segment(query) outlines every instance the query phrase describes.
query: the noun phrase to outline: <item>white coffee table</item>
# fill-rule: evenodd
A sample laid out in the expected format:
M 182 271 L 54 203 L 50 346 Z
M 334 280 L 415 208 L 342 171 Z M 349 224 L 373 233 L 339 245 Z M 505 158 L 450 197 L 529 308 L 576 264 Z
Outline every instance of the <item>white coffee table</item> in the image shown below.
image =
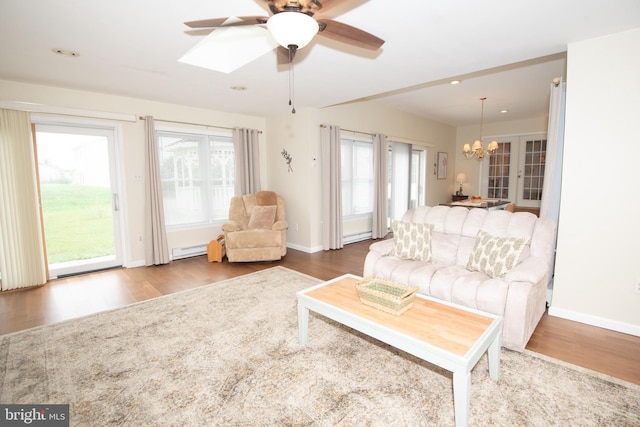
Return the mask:
M 454 412 L 457 427 L 468 425 L 471 390 L 471 371 L 486 351 L 488 355 L 490 379 L 498 381 L 501 343 L 502 317 L 422 296 L 416 296 L 413 307 L 399 317 L 360 303 L 355 284 L 362 278 L 348 274 L 304 290 L 297 292 L 298 307 L 299 339 L 301 345 L 306 345 L 308 333 L 309 310 L 313 311 L 447 370 L 453 372 Z

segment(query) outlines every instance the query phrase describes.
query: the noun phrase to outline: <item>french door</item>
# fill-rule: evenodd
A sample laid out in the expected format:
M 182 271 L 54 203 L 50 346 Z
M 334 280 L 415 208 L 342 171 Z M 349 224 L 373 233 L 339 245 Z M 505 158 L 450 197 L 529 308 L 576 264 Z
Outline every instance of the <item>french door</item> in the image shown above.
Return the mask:
M 120 221 L 115 149 L 115 129 L 64 124 L 35 123 L 35 136 L 44 236 L 50 278 L 114 267 L 122 265 L 120 234 Z
M 497 138 L 498 150 L 484 159 L 482 166 L 482 196 L 492 199 L 510 200 L 518 206 L 523 207 L 539 208 L 541 203 L 546 156 L 546 134 L 533 134 L 527 135 Z

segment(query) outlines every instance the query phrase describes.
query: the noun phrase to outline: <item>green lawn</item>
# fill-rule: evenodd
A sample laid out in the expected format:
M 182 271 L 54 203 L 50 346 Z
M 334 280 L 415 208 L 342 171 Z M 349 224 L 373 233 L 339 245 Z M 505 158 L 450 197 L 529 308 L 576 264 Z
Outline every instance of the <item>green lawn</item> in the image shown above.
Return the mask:
M 41 184 L 46 245 L 49 264 L 100 257 L 114 254 L 111 195 L 109 188 L 83 186 L 71 184 Z

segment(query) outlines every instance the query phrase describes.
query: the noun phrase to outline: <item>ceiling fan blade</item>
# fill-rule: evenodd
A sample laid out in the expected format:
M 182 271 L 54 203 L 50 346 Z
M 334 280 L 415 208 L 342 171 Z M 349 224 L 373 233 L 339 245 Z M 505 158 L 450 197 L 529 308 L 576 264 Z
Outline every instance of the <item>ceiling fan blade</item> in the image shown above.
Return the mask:
M 205 36 L 209 34 L 215 30 L 215 28 L 200 28 L 196 29 L 186 30 L 185 33 L 191 36 Z
M 318 1 L 321 5 L 321 12 L 325 12 L 331 8 L 337 7 L 348 2 L 349 0 L 318 0 Z
M 320 30 L 319 34 L 329 38 L 356 46 L 371 50 L 378 50 L 385 42 L 385 41 L 369 33 L 349 25 L 329 19 L 316 19 L 320 26 Z
M 241 16 L 239 17 L 230 17 L 216 18 L 185 22 L 184 24 L 192 28 L 211 28 L 235 26 L 240 26 L 262 24 L 266 23 L 269 17 L 261 16 Z

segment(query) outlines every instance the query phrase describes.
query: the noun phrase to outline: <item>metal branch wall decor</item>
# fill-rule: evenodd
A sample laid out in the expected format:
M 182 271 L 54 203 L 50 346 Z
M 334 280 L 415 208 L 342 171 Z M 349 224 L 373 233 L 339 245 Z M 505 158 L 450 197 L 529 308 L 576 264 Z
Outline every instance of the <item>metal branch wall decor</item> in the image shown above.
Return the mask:
M 292 159 L 292 157 L 284 148 L 281 153 L 287 164 L 288 168 L 288 172 L 293 172 L 293 170 L 291 165 Z

